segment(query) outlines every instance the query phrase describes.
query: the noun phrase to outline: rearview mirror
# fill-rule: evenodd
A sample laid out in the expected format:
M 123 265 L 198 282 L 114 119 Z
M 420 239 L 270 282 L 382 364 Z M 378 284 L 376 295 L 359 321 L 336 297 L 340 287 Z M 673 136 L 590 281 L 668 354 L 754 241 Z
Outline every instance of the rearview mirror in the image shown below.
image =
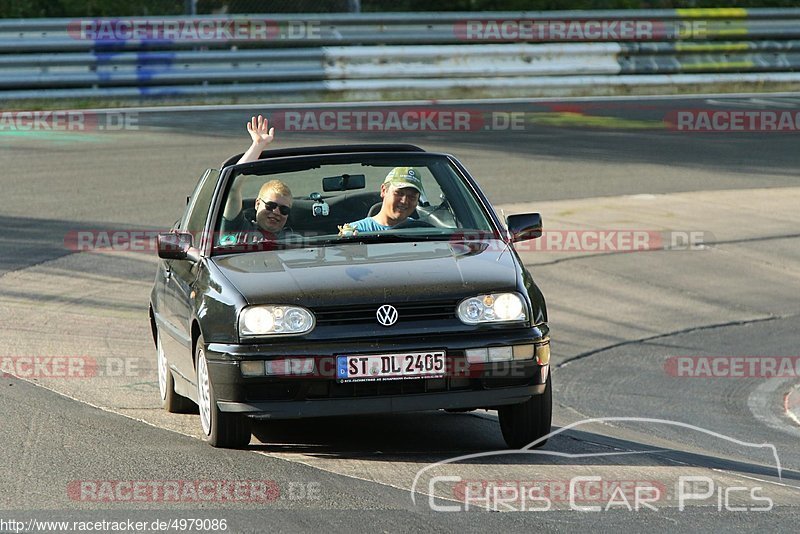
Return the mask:
M 361 174 L 357 174 L 351 175 L 347 174 L 343 174 L 340 176 L 327 177 L 323 178 L 323 191 L 327 192 L 332 191 L 342 191 L 360 189 L 365 189 L 365 175 Z
M 158 234 L 157 239 L 157 249 L 159 258 L 166 259 L 183 260 L 187 260 L 195 262 L 199 260 L 199 251 L 193 247 L 193 238 L 191 233 L 185 232 L 174 231 L 172 232 L 163 232 Z
M 515 242 L 533 239 L 541 237 L 542 233 L 542 219 L 540 213 L 527 213 L 523 214 L 515 214 L 507 217 L 507 223 L 508 231 L 511 242 Z

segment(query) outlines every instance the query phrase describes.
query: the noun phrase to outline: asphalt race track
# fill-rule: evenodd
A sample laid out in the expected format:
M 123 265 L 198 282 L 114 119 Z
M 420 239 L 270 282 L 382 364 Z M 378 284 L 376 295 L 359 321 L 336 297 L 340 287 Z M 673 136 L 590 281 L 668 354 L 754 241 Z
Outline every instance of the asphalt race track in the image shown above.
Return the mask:
M 0 214 L 0 520 L 143 521 L 204 518 L 204 531 L 217 531 L 210 521 L 225 519 L 228 532 L 363 531 L 718 531 L 795 531 L 800 517 L 800 337 L 800 160 L 797 130 L 679 129 L 672 120 L 679 112 L 799 112 L 800 95 L 728 97 L 429 104 L 371 108 L 466 113 L 471 125 L 463 130 L 369 132 L 306 127 L 292 130 L 286 108 L 138 110 L 124 112 L 127 128 L 99 113 L 84 130 L 0 128 L 1 205 Z M 354 142 L 407 142 L 456 155 L 475 175 L 499 210 L 542 212 L 545 228 L 561 235 L 519 246 L 519 252 L 547 297 L 553 341 L 554 435 L 543 449 L 520 454 L 505 451 L 495 412 L 444 413 L 259 423 L 247 451 L 215 450 L 200 441 L 198 416 L 169 414 L 160 410 L 153 344 L 146 309 L 157 262 L 153 250 L 75 250 L 74 233 L 168 229 L 181 213 L 187 195 L 202 172 L 248 146 L 244 123 L 254 112 L 281 116 L 275 147 Z M 650 249 L 571 247 L 566 236 L 588 232 L 643 231 Z M 487 511 L 478 499 L 464 501 L 465 492 L 486 483 L 504 487 Z M 203 483 L 247 486 L 244 497 L 225 493 L 191 494 Z M 349 112 L 344 108 L 304 108 L 314 119 L 323 111 Z M 169 483 L 181 488 L 181 499 L 167 497 Z M 0 521 L 0 532 L 16 530 Z

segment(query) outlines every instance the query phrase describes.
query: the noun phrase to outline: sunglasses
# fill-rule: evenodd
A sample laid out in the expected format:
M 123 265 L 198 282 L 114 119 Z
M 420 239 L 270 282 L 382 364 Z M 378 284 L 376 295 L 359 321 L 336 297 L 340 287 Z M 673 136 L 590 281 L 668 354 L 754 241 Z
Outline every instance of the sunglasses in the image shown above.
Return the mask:
M 285 215 L 283 216 L 288 216 L 291 210 L 289 206 L 279 204 L 273 201 L 266 201 L 259 198 L 265 207 L 269 211 L 273 211 L 278 207 L 280 214 Z

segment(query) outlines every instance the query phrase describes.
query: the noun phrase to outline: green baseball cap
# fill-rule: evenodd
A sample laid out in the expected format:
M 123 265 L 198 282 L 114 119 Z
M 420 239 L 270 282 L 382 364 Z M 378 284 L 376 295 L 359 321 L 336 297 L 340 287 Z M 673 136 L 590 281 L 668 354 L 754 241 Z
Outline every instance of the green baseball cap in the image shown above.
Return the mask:
M 421 179 L 421 174 L 414 167 L 394 167 L 387 175 L 383 183 L 396 188 L 403 188 L 410 187 L 419 191 L 421 195 L 424 195 L 424 191 Z

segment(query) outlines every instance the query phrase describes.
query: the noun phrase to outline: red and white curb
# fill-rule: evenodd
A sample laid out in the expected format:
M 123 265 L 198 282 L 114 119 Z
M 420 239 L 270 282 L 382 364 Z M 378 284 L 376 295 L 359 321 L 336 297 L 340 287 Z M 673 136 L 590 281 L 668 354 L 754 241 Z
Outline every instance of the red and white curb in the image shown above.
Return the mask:
M 787 416 L 797 424 L 800 425 L 800 384 L 796 384 L 789 392 L 784 395 L 784 411 Z

